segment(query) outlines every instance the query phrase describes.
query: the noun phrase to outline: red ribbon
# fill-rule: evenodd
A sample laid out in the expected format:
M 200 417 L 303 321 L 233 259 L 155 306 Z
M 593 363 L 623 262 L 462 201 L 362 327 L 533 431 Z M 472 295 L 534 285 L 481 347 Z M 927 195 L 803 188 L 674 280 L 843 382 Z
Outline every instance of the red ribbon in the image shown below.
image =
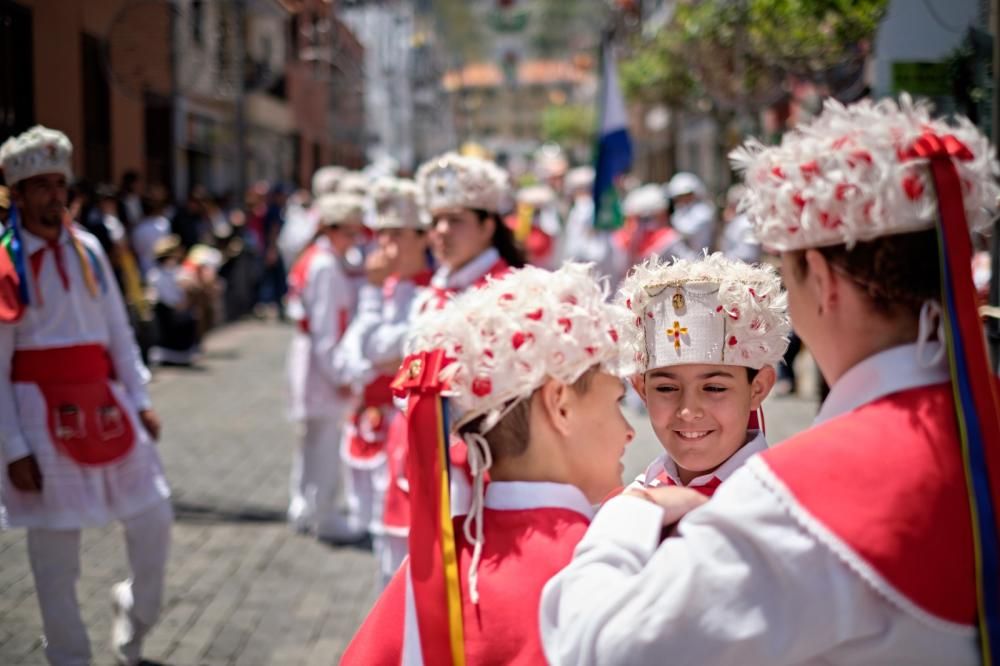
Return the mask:
M 453 361 L 447 358 L 443 350 L 435 349 L 416 353 L 405 358 L 390 386 L 394 395 L 400 399 L 418 393 L 440 393 L 445 387 L 445 383 L 440 380 L 439 376 L 442 369 Z
M 965 144 L 953 135 L 946 135 L 942 137 L 930 131 L 926 132 L 918 138 L 909 149 L 903 152 L 903 157 L 907 159 L 927 158 L 933 161 L 947 160 L 950 165 L 950 158 L 956 158 L 963 161 L 968 161 L 974 159 L 974 155 Z

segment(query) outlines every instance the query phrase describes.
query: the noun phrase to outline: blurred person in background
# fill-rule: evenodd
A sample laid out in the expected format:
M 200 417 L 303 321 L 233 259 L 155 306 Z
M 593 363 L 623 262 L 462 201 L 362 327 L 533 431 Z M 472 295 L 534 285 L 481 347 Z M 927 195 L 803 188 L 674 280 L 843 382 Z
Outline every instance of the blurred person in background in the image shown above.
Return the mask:
M 165 213 L 168 202 L 168 194 L 166 188 L 159 184 L 154 184 L 149 187 L 142 201 L 144 214 L 140 221 L 131 230 L 131 243 L 139 265 L 140 270 L 145 278 L 156 263 L 155 248 L 158 241 L 171 233 L 171 224 Z
M 761 257 L 761 246 L 754 238 L 752 234 L 752 226 L 747 216 L 737 210 L 738 205 L 745 192 L 745 187 L 740 184 L 735 184 L 728 189 L 726 196 L 726 204 L 722 216 L 724 225 L 719 249 L 724 253 L 727 258 L 739 260 L 749 263 L 757 263 Z
M 374 210 L 372 229 L 376 235 L 376 247 L 366 258 L 366 283 L 360 290 L 358 310 L 338 351 L 339 360 L 348 368 L 352 386 L 361 401 L 350 416 L 344 434 L 343 457 L 351 471 L 348 489 L 349 503 L 372 533 L 375 557 L 379 568 L 379 590 L 385 585 L 398 568 L 406 554 L 409 525 L 409 486 L 406 475 L 406 438 L 389 437 L 391 428 L 405 428 L 405 421 L 394 407 L 390 385 L 403 358 L 403 343 L 409 333 L 419 298 L 428 289 L 432 273 L 429 259 L 427 231 L 429 220 L 419 201 L 419 189 L 413 181 L 386 177 L 376 180 L 371 189 Z
M 118 194 L 118 208 L 117 215 L 128 230 L 132 229 L 141 221 L 145 214 L 142 198 L 140 194 L 142 182 L 139 174 L 136 170 L 130 169 L 125 172 L 122 177 Z
M 201 185 L 194 185 L 190 191 L 183 207 L 175 213 L 171 222 L 172 233 L 178 236 L 181 244 L 186 250 L 203 240 L 208 235 L 208 223 L 205 217 L 205 202 L 209 196 L 205 187 Z
M 345 368 L 337 362 L 338 348 L 355 312 L 357 295 L 344 269 L 345 255 L 356 242 L 362 223 L 364 201 L 356 195 L 337 193 L 324 195 L 316 202 L 321 227 L 316 239 L 302 252 L 288 275 L 290 290 L 287 311 L 297 327 L 288 352 L 289 417 L 300 429 L 300 441 L 293 455 L 290 485 L 290 500 L 287 513 L 289 522 L 297 531 L 335 542 L 352 541 L 363 535 L 366 527 L 358 523 L 355 517 L 341 513 L 341 493 L 344 481 L 344 472 L 339 452 L 344 421 L 355 403 Z
M 516 241 L 525 249 L 527 263 L 551 270 L 556 262 L 556 240 L 560 234 L 561 226 L 557 209 L 558 203 L 556 195 L 552 188 L 547 185 L 532 185 L 520 189 L 517 193 L 516 200 L 517 204 L 514 213 L 505 219 L 505 223 L 512 229 Z
M 185 254 L 179 238 L 172 234 L 159 239 L 154 246 L 155 263 L 148 273 L 147 284 L 148 297 L 153 304 L 157 331 L 156 342 L 151 348 L 149 354 L 151 362 L 171 366 L 189 366 L 196 360 L 198 349 L 197 323 L 188 294 L 188 279 L 182 267 Z
M 683 238 L 686 244 L 699 257 L 704 249 L 712 250 L 716 226 L 716 211 L 709 199 L 704 183 L 695 174 L 688 172 L 679 172 L 674 175 L 666 186 L 666 193 L 671 203 L 671 225 Z
M 656 255 L 668 261 L 674 257 L 683 258 L 695 258 L 698 254 L 687 243 L 684 236 L 673 228 L 668 202 L 660 185 L 648 184 L 634 189 L 627 194 L 622 205 L 623 213 L 626 218 L 625 225 L 612 236 L 619 250 L 616 255 L 615 277 L 619 282 L 634 265 Z

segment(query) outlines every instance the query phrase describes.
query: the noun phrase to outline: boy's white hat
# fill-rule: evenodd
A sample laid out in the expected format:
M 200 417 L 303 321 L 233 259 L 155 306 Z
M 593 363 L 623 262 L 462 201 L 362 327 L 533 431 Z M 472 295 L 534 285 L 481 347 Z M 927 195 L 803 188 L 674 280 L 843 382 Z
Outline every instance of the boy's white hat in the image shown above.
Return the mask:
M 508 177 L 506 173 L 493 162 L 481 158 L 464 156 L 451 152 L 437 157 L 422 165 L 417 171 L 416 180 L 423 194 L 426 207 L 432 215 L 441 210 L 453 208 L 477 209 L 499 214 L 509 195 Z
M 353 194 L 339 192 L 323 195 L 316 200 L 316 207 L 320 224 L 326 226 L 333 226 L 351 223 L 362 224 L 364 212 L 364 199 Z
M 687 194 L 695 194 L 699 196 L 703 196 L 705 192 L 705 187 L 700 178 L 694 174 L 689 172 L 678 172 L 671 178 L 666 187 L 667 196 L 673 198 Z
M 336 192 L 339 193 L 351 194 L 362 197 L 367 196 L 370 183 L 370 179 L 366 174 L 356 171 L 346 171 L 341 176 L 337 186 Z
M 426 229 L 430 221 L 422 205 L 420 191 L 415 182 L 411 180 L 392 177 L 381 177 L 374 182 L 370 191 L 374 206 L 374 214 L 369 217 L 369 227 L 375 230 L 407 228 L 418 229 Z
M 326 166 L 320 168 L 314 173 L 311 184 L 313 197 L 318 197 L 324 194 L 336 192 L 339 184 L 346 171 L 343 167 L 337 166 Z
M 634 189 L 626 195 L 623 204 L 623 213 L 627 216 L 651 216 L 667 210 L 668 204 L 667 200 L 659 186 L 654 184 L 647 184 Z
M 457 415 L 453 420 L 454 429 L 480 416 L 487 416 L 481 431 L 491 429 L 514 403 L 529 397 L 551 377 L 570 385 L 588 369 L 601 363 L 611 373 L 623 376 L 634 370 L 631 353 L 624 353 L 619 342 L 620 328 L 628 316 L 621 307 L 606 301 L 606 287 L 598 281 L 590 265 L 569 262 L 555 272 L 529 266 L 488 282 L 484 287 L 464 292 L 441 309 L 423 314 L 415 321 L 406 354 L 441 349 L 454 361 L 443 370 L 449 388 L 447 393 Z
M 67 180 L 72 180 L 72 145 L 65 133 L 37 125 L 21 134 L 7 139 L 0 148 L 0 162 L 7 185 L 12 185 L 31 177 L 44 174 L 63 174 Z
M 933 228 L 938 215 L 938 206 L 928 158 L 919 156 L 918 144 L 929 140 L 940 143 L 950 156 L 960 180 L 965 213 L 970 228 L 977 229 L 990 224 L 1000 190 L 995 179 L 1000 171 L 987 137 L 963 116 L 955 126 L 930 116 L 929 107 L 904 95 L 900 100 L 862 101 L 846 107 L 833 99 L 826 100 L 823 112 L 814 120 L 785 134 L 779 146 L 767 147 L 753 139 L 730 154 L 734 167 L 745 172 L 747 191 L 740 208 L 747 213 L 762 244 L 783 251 L 868 241 L 878 237 Z
M 754 265 L 728 259 L 721 253 L 715 253 L 696 261 L 681 259 L 666 263 L 654 257 L 636 266 L 622 284 L 616 300 L 631 312 L 623 339 L 633 351 L 635 360 L 641 371 L 682 364 L 717 364 L 743 366 L 756 369 L 779 362 L 787 349 L 790 326 L 787 310 L 787 299 L 775 270 L 768 265 Z
M 565 180 L 565 189 L 570 192 L 580 189 L 588 189 L 592 188 L 595 177 L 595 170 L 589 166 L 582 166 L 571 169 L 567 174 Z
M 521 188 L 517 193 L 516 202 L 537 208 L 549 205 L 556 200 L 556 195 L 552 188 L 546 185 L 537 184 Z

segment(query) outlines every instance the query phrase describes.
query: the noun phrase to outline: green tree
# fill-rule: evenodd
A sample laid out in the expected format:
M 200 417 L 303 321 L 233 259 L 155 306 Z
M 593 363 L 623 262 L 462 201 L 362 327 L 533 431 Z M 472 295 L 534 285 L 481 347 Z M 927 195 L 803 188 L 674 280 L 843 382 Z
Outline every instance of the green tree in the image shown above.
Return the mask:
M 565 147 L 569 146 L 584 147 L 589 146 L 593 139 L 595 128 L 595 112 L 593 107 L 588 105 L 565 105 L 557 106 L 553 105 L 545 108 L 542 115 L 542 137 L 544 141 L 553 142 Z

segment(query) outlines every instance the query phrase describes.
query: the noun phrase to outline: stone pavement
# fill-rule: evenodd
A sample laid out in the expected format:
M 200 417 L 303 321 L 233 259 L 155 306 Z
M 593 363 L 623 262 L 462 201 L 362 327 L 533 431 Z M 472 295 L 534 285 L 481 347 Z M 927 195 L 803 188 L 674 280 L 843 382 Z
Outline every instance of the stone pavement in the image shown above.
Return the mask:
M 208 341 L 206 357 L 199 369 L 159 369 L 150 390 L 165 427 L 160 449 L 173 490 L 176 515 L 163 618 L 147 639 L 144 653 L 151 662 L 181 666 L 229 664 L 290 666 L 335 663 L 373 601 L 374 561 L 366 547 L 331 547 L 291 532 L 283 522 L 293 429 L 282 417 L 284 386 L 284 356 L 291 328 L 251 320 L 217 332 Z M 0 665 L 45 664 L 40 642 L 41 625 L 26 555 L 23 530 L 0 532 Z M 109 586 L 127 575 L 122 533 L 117 526 L 84 532 L 79 598 L 92 643 L 95 664 L 112 664 L 107 644 L 110 621 Z M 810 399 L 770 399 L 767 408 L 771 436 L 776 442 L 807 424 L 816 408 Z M 639 434 L 626 456 L 626 478 L 633 478 L 660 449 L 642 415 L 630 414 Z

